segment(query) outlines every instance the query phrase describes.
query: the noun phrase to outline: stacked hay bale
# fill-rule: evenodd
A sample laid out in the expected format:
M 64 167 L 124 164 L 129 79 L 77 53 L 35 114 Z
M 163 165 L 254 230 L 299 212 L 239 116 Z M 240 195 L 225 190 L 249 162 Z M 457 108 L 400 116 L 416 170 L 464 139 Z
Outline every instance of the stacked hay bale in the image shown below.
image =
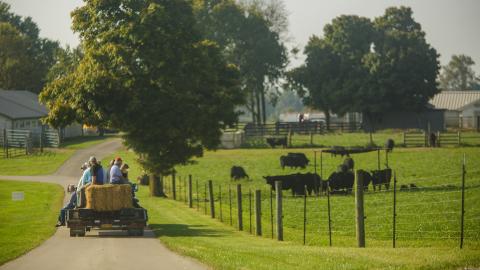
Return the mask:
M 118 185 L 113 185 L 110 184 L 106 185 L 91 185 L 85 189 L 86 201 L 86 208 L 101 212 L 108 211 L 115 211 L 120 210 L 124 208 L 132 208 L 132 192 L 130 184 Z

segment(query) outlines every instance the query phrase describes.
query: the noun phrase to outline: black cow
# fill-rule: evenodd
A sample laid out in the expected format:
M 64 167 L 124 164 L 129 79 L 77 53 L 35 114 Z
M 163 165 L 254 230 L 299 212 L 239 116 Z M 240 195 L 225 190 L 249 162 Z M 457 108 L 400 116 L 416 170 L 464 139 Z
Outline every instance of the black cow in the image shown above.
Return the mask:
M 368 190 L 368 187 L 369 185 L 372 181 L 373 180 L 372 176 L 369 172 L 362 170 L 358 170 L 358 173 L 362 175 L 363 175 L 363 182 L 364 190 Z
M 388 152 L 392 152 L 395 144 L 394 140 L 389 138 L 386 142 L 385 145 L 386 151 Z
M 281 156 L 280 159 L 280 164 L 283 170 L 286 167 L 290 167 L 297 168 L 299 167 L 303 169 L 308 165 L 309 161 L 303 153 L 288 153 L 287 156 Z
M 282 185 L 282 190 L 284 190 L 293 189 L 291 188 L 293 187 L 298 174 L 292 174 L 290 175 L 268 176 L 266 176 L 262 177 L 266 180 L 266 183 L 270 185 L 272 190 L 275 190 L 275 182 L 277 181 L 281 181 Z M 292 190 L 292 194 L 293 194 L 293 190 Z
M 354 167 L 354 161 L 351 157 L 347 157 L 342 164 L 346 166 L 347 170 L 353 171 Z
M 305 195 L 305 189 L 310 196 L 313 192 L 318 193 L 319 190 L 322 184 L 321 178 L 318 174 L 309 173 L 305 174 L 297 174 L 274 176 L 264 176 L 266 183 L 270 185 L 272 189 L 275 189 L 275 181 L 282 181 L 282 190 L 286 190 L 291 189 L 293 196 L 298 195 Z
M 230 174 L 232 180 L 237 180 L 246 178 L 249 179 L 249 177 L 245 170 L 244 171 L 243 167 L 237 166 L 232 166 Z
M 347 194 L 351 192 L 353 188 L 354 182 L 354 176 L 353 172 L 348 171 L 346 172 L 335 172 L 330 175 L 328 179 L 328 184 L 331 192 L 339 191 L 344 190 Z
M 266 141 L 268 145 L 270 145 L 271 148 L 275 148 L 277 146 L 283 146 L 283 148 L 286 148 L 287 146 L 287 138 L 285 137 L 283 138 L 266 138 Z
M 295 195 L 305 195 L 305 187 L 309 195 L 312 195 L 312 192 L 317 193 L 318 193 L 320 189 L 322 184 L 322 180 L 318 174 L 311 173 L 307 173 L 305 174 L 298 174 L 296 175 L 296 179 L 293 185 L 292 190 L 292 194 Z
M 385 185 L 385 187 L 388 191 L 390 185 L 392 174 L 392 170 L 389 168 L 382 170 L 377 170 L 371 171 L 372 173 L 372 182 L 374 190 L 375 191 L 377 186 L 381 191 L 381 185 Z

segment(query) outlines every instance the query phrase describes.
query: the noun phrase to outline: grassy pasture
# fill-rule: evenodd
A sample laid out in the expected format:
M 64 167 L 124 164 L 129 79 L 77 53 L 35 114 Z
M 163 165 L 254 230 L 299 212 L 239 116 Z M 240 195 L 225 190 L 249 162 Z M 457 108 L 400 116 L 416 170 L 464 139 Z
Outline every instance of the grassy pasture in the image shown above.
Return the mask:
M 57 216 L 63 200 L 63 190 L 61 186 L 53 184 L 9 181 L 0 180 L 0 244 L 0 265 L 25 253 L 37 246 L 50 237 L 55 231 L 55 227 L 53 226 L 56 222 Z M 22 201 L 12 201 L 11 193 L 15 191 L 23 191 L 26 198 Z
M 461 186 L 461 168 L 464 153 L 466 158 L 465 227 L 465 248 L 480 249 L 480 148 L 466 148 L 399 148 L 389 155 L 389 166 L 396 171 L 399 189 L 401 185 L 413 183 L 419 188 L 415 190 L 397 192 L 397 247 L 436 247 L 451 248 L 458 247 L 460 232 Z M 278 157 L 288 152 L 303 152 L 313 161 L 313 149 L 243 149 L 241 150 L 223 150 L 205 153 L 204 157 L 198 159 L 196 164 L 177 167 L 177 195 L 182 201 L 185 196 L 185 184 L 188 174 L 192 174 L 194 181 L 194 194 L 195 206 L 198 195 L 199 211 L 209 213 L 209 208 L 205 201 L 205 187 L 207 180 L 213 180 L 217 218 L 220 213 L 220 184 L 221 186 L 222 218 L 225 223 L 230 224 L 230 214 L 228 192 L 229 186 L 232 191 L 232 226 L 238 224 L 236 213 L 237 206 L 235 192 L 235 185 L 241 182 L 243 193 L 243 222 L 245 231 L 250 231 L 249 200 L 247 192 L 262 189 L 262 224 L 264 236 L 271 237 L 270 205 L 269 188 L 265 183 L 261 176 L 315 171 L 313 165 L 304 170 L 280 169 Z M 393 193 L 390 191 L 374 192 L 370 191 L 365 194 L 366 230 L 367 246 L 392 247 Z M 355 216 L 353 195 L 336 195 L 331 197 L 332 246 L 355 247 Z M 306 245 L 324 246 L 329 245 L 327 205 L 327 198 L 321 197 L 307 197 Z M 287 241 L 303 244 L 303 197 L 294 198 L 285 190 L 284 195 L 284 236 Z M 377 152 L 353 155 L 357 168 L 372 170 L 377 168 Z M 342 158 L 324 154 L 322 158 L 323 175 L 324 179 L 342 162 Z M 250 176 L 250 181 L 244 180 L 237 182 L 230 182 L 229 169 L 233 165 L 242 165 Z M 134 159 L 134 154 L 130 152 L 121 153 L 128 159 Z M 172 188 L 170 178 L 166 178 L 166 189 Z M 385 155 L 383 151 L 380 156 L 382 168 L 385 161 Z M 320 172 L 319 159 L 317 155 L 317 171 Z M 138 175 L 139 171 L 132 171 L 132 176 Z M 198 191 L 195 184 L 198 179 Z
M 245 232 L 239 232 L 230 226 L 190 209 L 182 203 L 162 198 L 153 198 L 148 196 L 148 187 L 141 187 L 138 195 L 142 205 L 148 209 L 150 218 L 149 225 L 155 232 L 158 237 L 168 248 L 184 255 L 193 257 L 214 269 L 282 269 L 286 270 L 293 269 L 430 269 L 461 269 L 480 266 L 480 251 L 476 249 L 443 248 L 439 247 L 421 248 L 402 247 L 397 249 L 368 246 L 364 249 L 345 247 L 304 246 L 293 241 L 280 242 L 266 238 L 252 236 Z

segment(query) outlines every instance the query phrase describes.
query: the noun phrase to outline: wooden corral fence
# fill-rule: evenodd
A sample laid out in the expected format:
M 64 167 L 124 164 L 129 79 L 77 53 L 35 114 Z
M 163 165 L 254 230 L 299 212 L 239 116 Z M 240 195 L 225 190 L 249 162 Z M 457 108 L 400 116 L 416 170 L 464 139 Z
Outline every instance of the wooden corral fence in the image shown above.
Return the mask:
M 0 158 L 11 158 L 20 156 L 24 155 L 28 155 L 33 153 L 35 148 L 39 148 L 42 152 L 44 147 L 50 147 L 55 148 L 59 147 L 60 141 L 58 133 L 54 130 L 44 130 L 41 132 L 36 133 L 29 130 L 23 130 L 3 129 L 0 133 Z
M 456 132 L 438 132 L 434 133 L 435 137 L 435 145 L 430 145 L 433 143 L 430 137 L 431 135 L 425 132 L 403 132 L 403 145 L 406 147 L 419 147 L 423 146 L 426 147 L 428 146 L 433 147 L 450 146 L 473 145 L 480 145 L 480 133 L 476 132 L 463 132 L 460 131 Z
M 256 137 L 275 136 L 287 136 L 290 134 L 300 134 L 304 135 L 315 134 L 323 134 L 327 132 L 354 132 L 360 130 L 360 124 L 355 122 L 349 123 L 331 123 L 328 130 L 324 122 L 276 122 L 278 123 L 273 123 L 258 125 L 253 124 L 249 123 L 244 126 L 245 136 L 248 138 Z

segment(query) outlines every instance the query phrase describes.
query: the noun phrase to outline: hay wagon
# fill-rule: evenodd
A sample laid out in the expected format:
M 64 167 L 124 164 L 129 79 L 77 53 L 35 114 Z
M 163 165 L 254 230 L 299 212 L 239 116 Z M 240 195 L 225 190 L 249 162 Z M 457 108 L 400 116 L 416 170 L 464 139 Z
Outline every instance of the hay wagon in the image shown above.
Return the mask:
M 105 185 L 99 186 L 97 185 L 88 187 L 79 191 L 78 196 L 77 208 L 66 211 L 66 224 L 70 231 L 70 237 L 83 236 L 92 229 L 120 230 L 127 231 L 129 236 L 142 236 L 148 220 L 147 211 L 142 208 L 135 208 L 132 204 L 132 191 L 130 185 Z

